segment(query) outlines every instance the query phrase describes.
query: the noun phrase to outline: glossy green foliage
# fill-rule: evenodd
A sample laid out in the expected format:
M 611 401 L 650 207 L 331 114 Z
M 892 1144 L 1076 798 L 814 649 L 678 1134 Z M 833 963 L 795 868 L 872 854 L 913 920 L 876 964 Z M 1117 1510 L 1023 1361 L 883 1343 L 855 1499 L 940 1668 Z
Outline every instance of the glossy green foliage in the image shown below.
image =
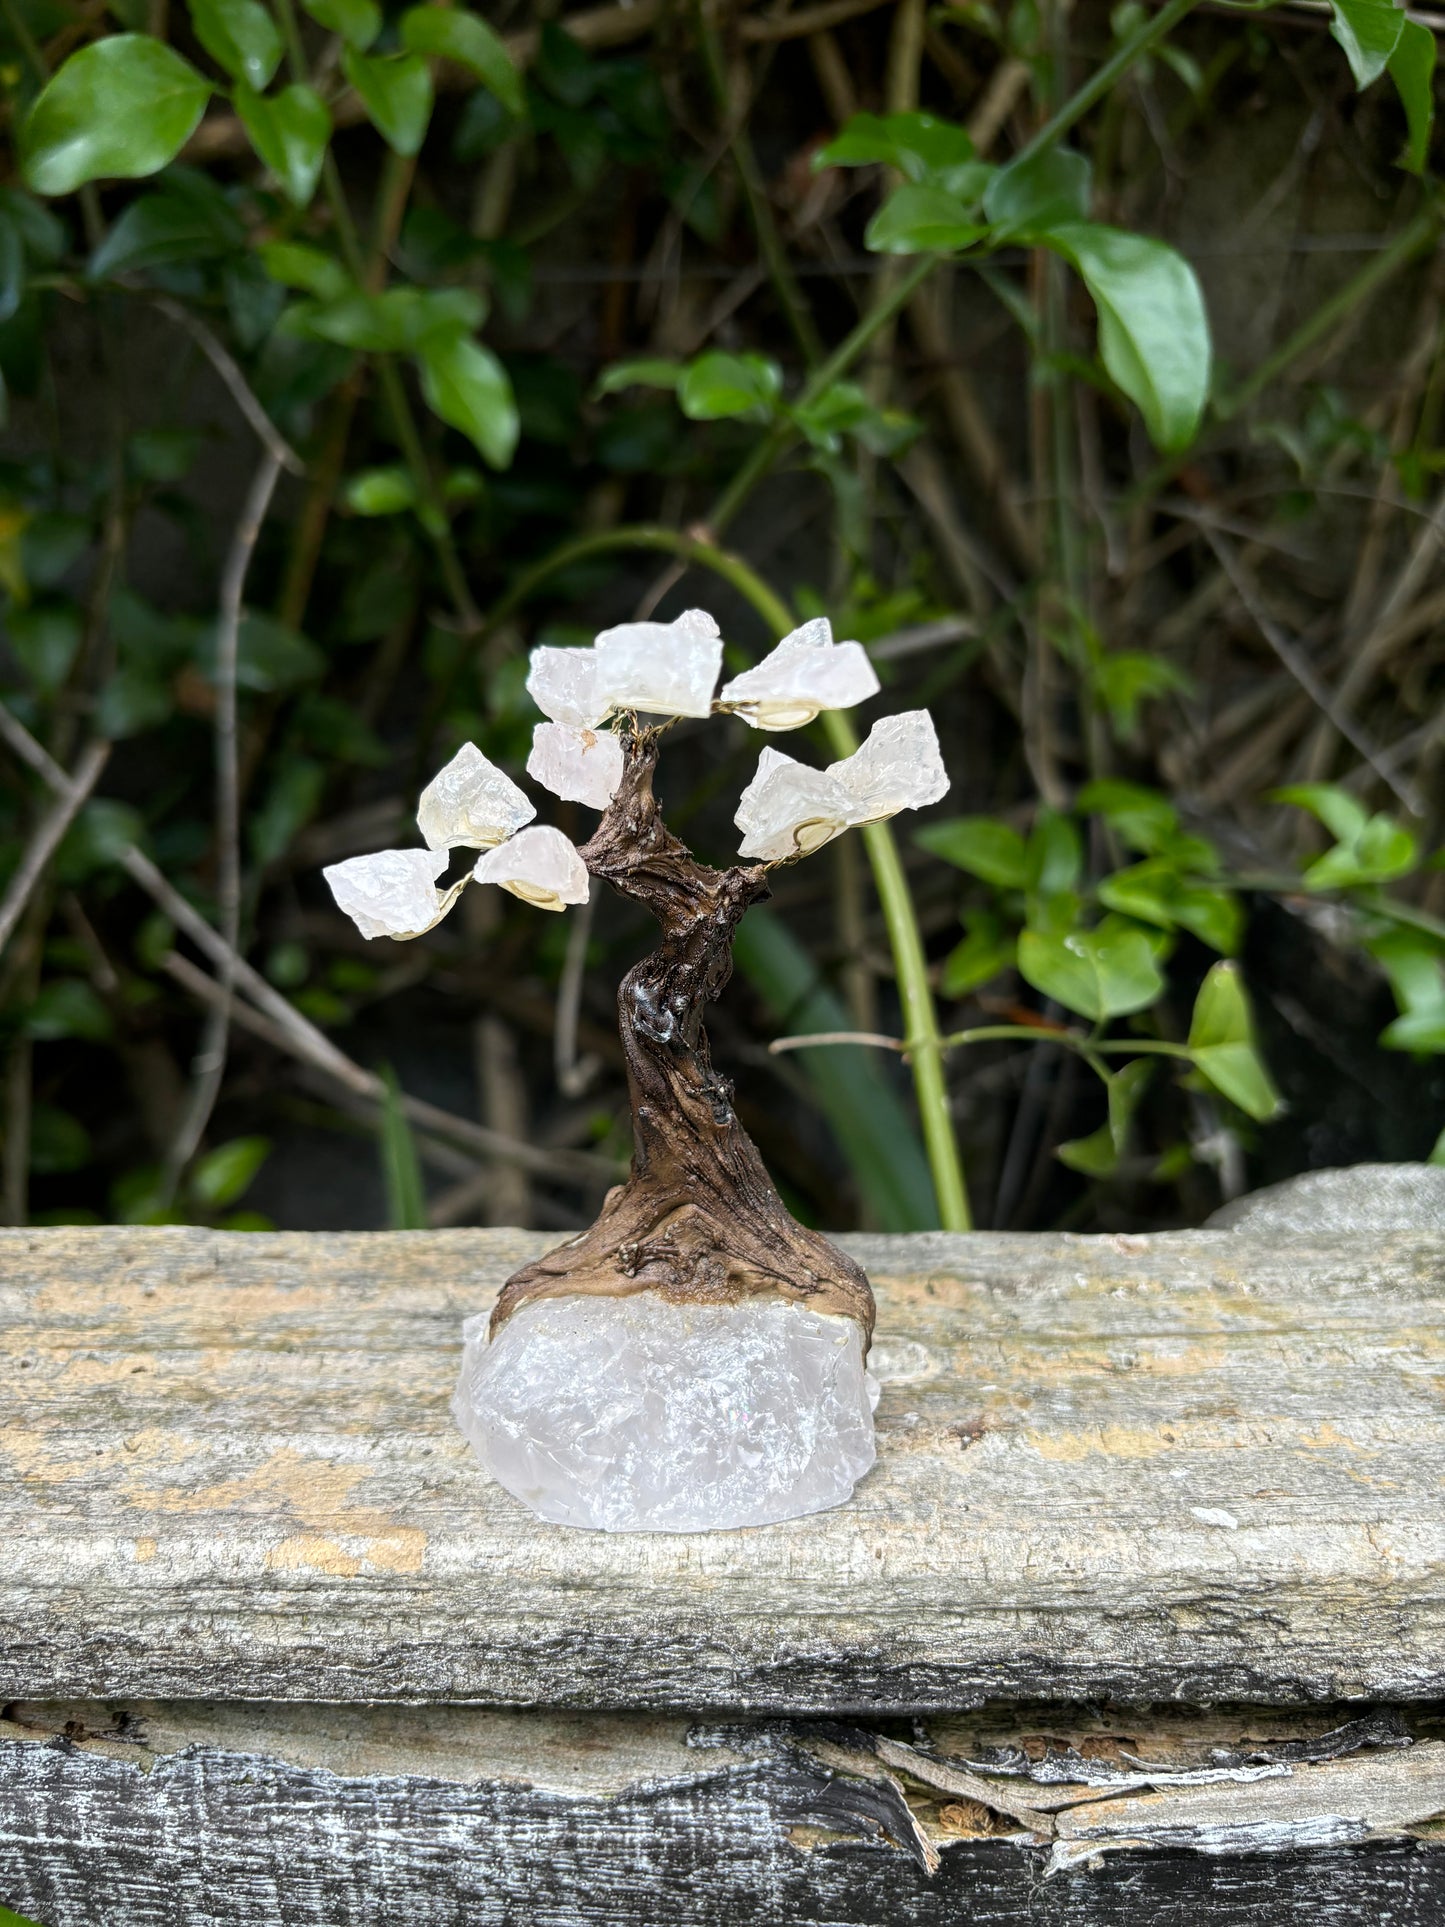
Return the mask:
M 70 56 L 35 101 L 21 132 L 21 162 L 25 183 L 40 195 L 65 196 L 90 181 L 107 177 L 136 178 L 156 173 L 177 155 L 198 124 L 212 89 L 194 67 L 165 44 L 144 34 L 119 34 L 89 44 Z

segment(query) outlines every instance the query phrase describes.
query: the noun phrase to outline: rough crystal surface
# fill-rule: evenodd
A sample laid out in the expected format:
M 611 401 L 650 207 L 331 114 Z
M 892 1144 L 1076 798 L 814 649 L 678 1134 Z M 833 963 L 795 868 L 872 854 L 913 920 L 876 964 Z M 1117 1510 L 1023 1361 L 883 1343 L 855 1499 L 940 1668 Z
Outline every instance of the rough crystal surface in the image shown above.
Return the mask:
M 544 645 L 532 650 L 526 687 L 545 716 L 555 722 L 576 729 L 594 729 L 604 721 L 612 705 L 598 692 L 597 659 L 594 648 L 564 648 Z
M 506 842 L 483 854 L 473 873 L 475 881 L 496 884 L 536 907 L 560 912 L 566 905 L 586 903 L 589 893 L 589 875 L 577 849 L 561 831 L 551 826 L 541 825 L 523 829 Z
M 613 709 L 669 716 L 702 717 L 709 715 L 722 660 L 722 642 L 716 621 L 703 610 L 688 610 L 671 622 L 630 622 L 601 632 L 596 639 L 597 687 Z
M 511 779 L 468 741 L 422 791 L 416 818 L 428 849 L 443 850 L 455 847 L 487 849 L 503 841 L 536 815 L 535 806 Z
M 950 787 L 931 715 L 924 709 L 883 717 L 874 724 L 866 741 L 853 755 L 830 766 L 829 774 L 839 779 L 854 803 L 854 823 L 873 821 L 938 801 Z
M 621 741 L 613 732 L 571 727 L 551 721 L 536 725 L 526 772 L 558 797 L 605 810 L 622 780 L 624 761 Z
M 383 851 L 357 857 L 326 867 L 323 872 L 337 903 L 367 939 L 383 936 L 402 938 L 418 936 L 434 925 L 446 907 L 436 881 L 449 863 L 445 851 L 408 849 Z
M 789 634 L 760 663 L 725 684 L 719 700 L 756 728 L 774 731 L 796 729 L 813 720 L 824 709 L 851 707 L 879 692 L 879 680 L 862 646 L 853 640 L 834 644 L 828 618 L 816 618 Z
M 741 796 L 734 821 L 744 833 L 739 852 L 744 859 L 782 861 L 812 852 L 851 826 L 851 801 L 831 771 L 818 771 L 769 747 L 763 749 L 755 775 Z
M 774 1297 L 751 1298 L 735 1305 L 681 1305 L 647 1291 L 623 1298 L 573 1296 L 523 1305 L 488 1344 L 485 1315 L 465 1322 L 463 1363 L 452 1412 L 485 1469 L 541 1516 L 556 1523 L 617 1531 L 696 1531 L 768 1524 L 830 1508 L 846 1499 L 875 1460 L 872 1410 L 879 1388 L 863 1361 L 861 1329 L 853 1319 L 816 1313 Z

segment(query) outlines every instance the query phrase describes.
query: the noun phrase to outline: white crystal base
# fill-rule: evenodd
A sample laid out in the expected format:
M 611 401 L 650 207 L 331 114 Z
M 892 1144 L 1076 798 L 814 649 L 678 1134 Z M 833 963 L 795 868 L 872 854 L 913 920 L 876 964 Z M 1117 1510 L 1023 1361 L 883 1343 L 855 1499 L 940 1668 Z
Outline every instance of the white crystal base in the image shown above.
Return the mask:
M 771 1296 L 731 1305 L 679 1305 L 646 1291 L 623 1298 L 596 1296 L 538 1300 L 515 1312 L 489 1345 L 485 1315 L 468 1319 L 453 1414 L 484 1468 L 545 1520 L 610 1531 L 698 1531 L 777 1523 L 844 1502 L 875 1459 L 873 1413 L 879 1386 L 864 1364 L 861 1329 L 851 1317 L 820 1314 Z

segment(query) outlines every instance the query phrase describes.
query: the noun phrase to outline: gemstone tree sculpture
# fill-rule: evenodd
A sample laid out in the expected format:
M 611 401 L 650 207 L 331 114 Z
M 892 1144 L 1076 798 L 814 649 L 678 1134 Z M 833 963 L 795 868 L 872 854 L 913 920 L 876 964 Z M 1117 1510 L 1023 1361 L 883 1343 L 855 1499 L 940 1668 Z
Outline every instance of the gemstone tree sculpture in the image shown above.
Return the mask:
M 865 1364 L 875 1314 L 867 1277 L 849 1257 L 789 1215 L 733 1108 L 730 1082 L 712 1068 L 702 1016 L 729 979 L 734 933 L 747 908 L 768 896 L 770 873 L 851 829 L 939 799 L 948 787 L 931 718 L 922 710 L 881 719 L 858 751 L 820 771 L 766 747 L 736 813 L 742 861 L 723 871 L 701 864 L 665 826 L 652 786 L 661 738 L 675 720 L 729 713 L 762 731 L 791 730 L 878 693 L 878 681 L 859 643 L 834 643 L 826 619 L 807 623 L 715 696 L 723 644 L 712 617 L 692 610 L 671 623 L 633 622 L 601 633 L 592 648 L 537 648 L 527 686 L 547 719 L 537 726 L 527 772 L 556 795 L 603 811 L 596 833 L 578 850 L 558 829 L 530 824 L 535 810 L 523 791 L 468 743 L 423 792 L 417 820 L 427 847 L 352 858 L 325 871 L 337 901 L 367 936 L 415 937 L 435 926 L 468 881 L 491 882 L 546 910 L 585 902 L 595 876 L 646 907 L 662 926 L 660 947 L 622 979 L 618 1015 L 631 1095 L 634 1148 L 630 1178 L 610 1192 L 594 1225 L 509 1278 L 490 1317 L 467 1320 L 455 1415 L 485 1468 L 544 1517 L 563 1523 L 620 1530 L 690 1530 L 768 1523 L 838 1504 L 872 1463 L 874 1382 Z M 444 889 L 438 883 L 456 848 L 483 852 L 470 873 Z

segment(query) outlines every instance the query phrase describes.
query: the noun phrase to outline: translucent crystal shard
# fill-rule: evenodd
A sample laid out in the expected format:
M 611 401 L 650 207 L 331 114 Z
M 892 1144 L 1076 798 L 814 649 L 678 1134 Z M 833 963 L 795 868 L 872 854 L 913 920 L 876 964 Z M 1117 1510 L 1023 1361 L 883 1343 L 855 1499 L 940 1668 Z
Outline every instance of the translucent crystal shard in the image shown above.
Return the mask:
M 616 1531 L 697 1531 L 769 1524 L 830 1508 L 846 1499 L 875 1460 L 872 1411 L 878 1387 L 864 1365 L 860 1326 L 851 1318 L 820 1314 L 770 1296 L 734 1304 L 682 1305 L 645 1291 L 628 1297 L 582 1296 L 544 1299 L 520 1308 L 488 1344 L 484 1316 L 468 1320 L 453 1415 L 485 1469 L 542 1517 L 557 1523 Z
M 580 802 L 604 810 L 621 782 L 624 764 L 621 740 L 613 733 L 546 722 L 534 727 L 533 746 L 526 765 L 528 774 L 561 799 Z
M 535 826 L 521 830 L 509 840 L 484 854 L 472 874 L 477 882 L 494 883 L 536 907 L 561 912 L 567 905 L 587 902 L 589 893 L 589 875 L 575 846 L 562 832 L 551 826 Z
M 364 937 L 414 938 L 431 928 L 448 909 L 456 891 L 441 894 L 436 881 L 448 865 L 446 851 L 408 849 L 391 850 L 355 857 L 326 868 L 323 873 L 340 908 L 353 919 Z
M 536 815 L 535 807 L 519 787 L 468 741 L 422 791 L 416 820 L 429 850 L 444 850 L 456 847 L 486 849 L 502 842 Z
M 593 648 L 562 648 L 544 645 L 532 650 L 526 687 L 545 716 L 557 723 L 576 729 L 595 729 L 606 719 L 612 705 L 598 693 L 597 657 Z
M 950 787 L 932 718 L 925 709 L 888 716 L 875 723 L 863 745 L 849 757 L 831 765 L 828 773 L 842 784 L 853 805 L 853 822 L 860 824 L 889 817 L 905 809 L 919 808 L 942 798 Z
M 851 641 L 834 644 L 829 620 L 820 617 L 792 632 L 761 662 L 724 685 L 719 701 L 758 729 L 773 731 L 796 729 L 813 720 L 823 710 L 851 707 L 877 693 L 881 684 L 861 644 Z
M 630 710 L 655 715 L 697 717 L 709 716 L 722 660 L 722 642 L 716 621 L 704 611 L 690 609 L 670 623 L 646 622 L 627 623 L 601 632 L 596 639 L 597 688 L 612 710 Z
M 851 800 L 831 771 L 817 771 L 769 747 L 762 750 L 756 773 L 740 799 L 735 821 L 744 834 L 739 853 L 744 859 L 782 861 L 811 853 L 852 825 Z

